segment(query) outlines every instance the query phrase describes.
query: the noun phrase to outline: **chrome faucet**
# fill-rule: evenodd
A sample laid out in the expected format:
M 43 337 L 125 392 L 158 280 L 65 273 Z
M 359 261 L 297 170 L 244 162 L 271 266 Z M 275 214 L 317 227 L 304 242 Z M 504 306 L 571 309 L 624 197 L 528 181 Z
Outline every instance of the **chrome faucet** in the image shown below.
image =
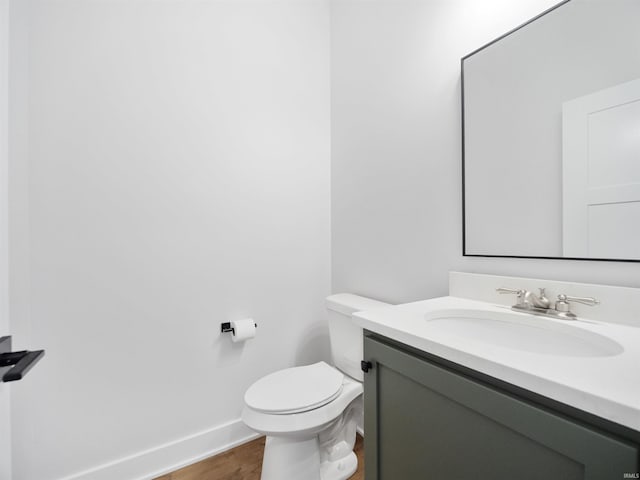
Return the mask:
M 529 291 L 525 291 L 524 300 L 526 302 L 524 303 L 536 308 L 548 309 L 551 304 L 550 300 L 546 297 L 545 292 L 545 288 L 539 288 L 539 296 Z
M 570 311 L 570 302 L 575 302 L 590 306 L 598 305 L 600 302 L 596 299 L 592 297 L 574 297 L 559 293 L 552 309 L 551 302 L 545 295 L 545 288 L 539 288 L 539 294 L 537 295 L 525 289 L 516 289 L 501 287 L 496 289 L 497 292 L 503 294 L 515 294 L 517 297 L 517 302 L 511 308 L 517 311 L 525 311 L 529 313 L 546 316 L 559 319 L 572 320 L 577 318 L 575 314 Z
M 525 289 L 514 289 L 502 287 L 495 290 L 502 294 L 516 294 L 518 301 L 513 307 L 519 310 L 544 309 L 549 309 L 551 304 L 550 300 L 545 296 L 545 288 L 539 288 L 539 295 Z

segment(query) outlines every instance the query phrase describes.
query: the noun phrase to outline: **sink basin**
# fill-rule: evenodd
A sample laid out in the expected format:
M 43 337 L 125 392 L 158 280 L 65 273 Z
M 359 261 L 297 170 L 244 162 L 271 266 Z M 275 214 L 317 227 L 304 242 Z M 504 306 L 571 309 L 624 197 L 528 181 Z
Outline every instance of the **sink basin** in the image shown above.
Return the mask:
M 466 309 L 452 309 L 432 312 L 425 316 L 430 333 L 467 340 L 477 343 L 539 354 L 576 357 L 602 357 L 618 355 L 625 350 L 619 343 L 603 335 L 581 328 L 574 322 L 563 323 L 536 316 L 507 311 L 501 312 Z

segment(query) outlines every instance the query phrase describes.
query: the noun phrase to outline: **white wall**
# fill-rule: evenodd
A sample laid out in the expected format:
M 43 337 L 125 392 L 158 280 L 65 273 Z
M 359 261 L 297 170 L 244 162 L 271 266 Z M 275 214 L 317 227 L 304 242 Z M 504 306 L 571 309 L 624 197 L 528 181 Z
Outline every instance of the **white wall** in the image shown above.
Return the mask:
M 454 270 L 640 287 L 640 264 L 462 257 L 460 94 L 460 58 L 553 5 L 556 0 L 529 0 L 524 3 L 501 0 L 372 0 L 334 0 L 331 5 L 332 147 L 332 291 L 351 291 L 393 302 L 409 301 L 447 294 L 447 271 Z M 532 218 L 539 218 L 538 212 L 531 212 Z
M 9 153 L 8 144 L 9 57 L 9 0 L 0 0 L 0 337 L 10 334 L 9 324 L 8 267 L 8 241 L 9 237 L 8 228 L 8 157 Z M 10 413 L 10 398 L 9 385 L 0 382 L 0 480 L 9 480 L 11 476 L 11 436 Z
M 14 389 L 15 480 L 58 479 L 98 467 L 78 478 L 132 478 L 137 454 L 239 420 L 244 390 L 257 378 L 277 369 L 328 357 L 324 298 L 330 291 L 329 88 L 329 10 L 325 1 L 216 1 L 32 0 L 22 13 L 27 17 L 26 35 L 15 47 L 25 49 L 27 61 L 17 65 L 13 76 L 27 78 L 27 95 L 15 84 L 15 121 L 29 132 L 17 131 L 13 170 L 12 239 L 19 245 L 14 262 L 13 306 L 23 343 L 47 350 L 45 359 Z M 258 337 L 242 347 L 219 335 L 219 323 L 252 315 L 259 325 Z M 213 450 L 248 433 L 235 423 L 199 440 Z M 161 469 L 167 456 L 153 466 Z

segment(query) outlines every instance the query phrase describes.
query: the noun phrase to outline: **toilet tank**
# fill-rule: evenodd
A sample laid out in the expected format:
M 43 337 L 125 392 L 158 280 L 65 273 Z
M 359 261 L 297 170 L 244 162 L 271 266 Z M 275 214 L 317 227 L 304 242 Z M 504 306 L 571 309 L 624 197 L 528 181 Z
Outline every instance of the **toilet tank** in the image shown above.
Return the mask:
M 363 330 L 353 322 L 351 316 L 355 312 L 369 310 L 391 305 L 390 304 L 352 294 L 343 293 L 329 296 L 326 300 L 332 357 L 334 365 L 344 373 L 359 381 L 363 381 L 363 373 L 359 364 L 363 358 Z

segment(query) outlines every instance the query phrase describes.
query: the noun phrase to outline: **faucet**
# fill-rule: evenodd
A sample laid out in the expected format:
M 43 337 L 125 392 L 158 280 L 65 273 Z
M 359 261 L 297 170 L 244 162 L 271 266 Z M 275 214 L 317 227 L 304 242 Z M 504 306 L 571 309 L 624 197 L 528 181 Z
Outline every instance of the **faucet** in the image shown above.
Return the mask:
M 539 288 L 539 295 L 537 295 L 532 292 L 525 290 L 524 299 L 524 303 L 536 308 L 548 309 L 551 304 L 550 300 L 546 297 L 545 292 L 545 288 Z
M 551 301 L 546 297 L 545 288 L 539 288 L 539 295 L 525 289 L 516 289 L 501 287 L 496 289 L 497 292 L 503 294 L 515 294 L 517 297 L 517 302 L 511 308 L 518 311 L 525 311 L 531 313 L 559 319 L 572 320 L 578 317 L 570 311 L 570 302 L 576 302 L 590 306 L 595 306 L 601 303 L 593 297 L 574 297 L 559 293 L 552 309 L 551 305 Z
M 544 309 L 549 309 L 551 304 L 550 300 L 545 296 L 545 288 L 539 288 L 539 295 L 525 289 L 514 289 L 502 287 L 496 289 L 497 292 L 503 294 L 517 294 L 517 304 L 512 307 L 521 310 Z

